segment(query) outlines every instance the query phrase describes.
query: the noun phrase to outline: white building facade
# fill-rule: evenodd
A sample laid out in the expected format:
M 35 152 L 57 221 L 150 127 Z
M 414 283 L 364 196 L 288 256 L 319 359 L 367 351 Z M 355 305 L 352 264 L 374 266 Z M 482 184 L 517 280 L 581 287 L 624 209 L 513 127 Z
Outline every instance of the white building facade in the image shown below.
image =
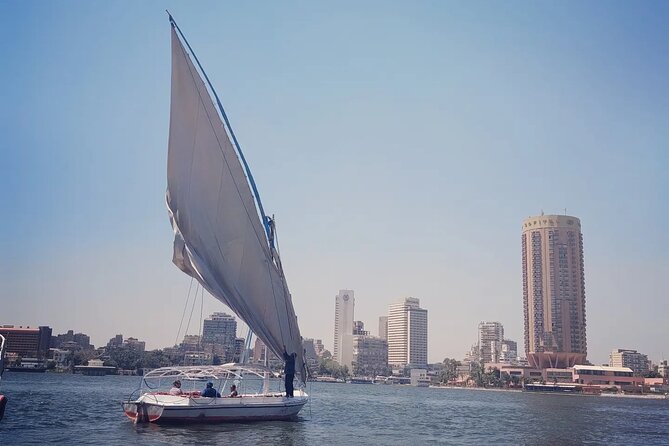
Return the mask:
M 390 366 L 398 368 L 408 365 L 419 367 L 427 365 L 427 332 L 428 322 L 426 309 L 421 309 L 419 298 L 408 297 L 391 304 L 389 310 L 387 327 L 388 349 L 388 362 Z
M 650 366 L 647 355 L 640 353 L 635 350 L 625 349 L 617 349 L 612 351 L 610 355 L 609 366 L 612 367 L 627 367 L 633 370 L 635 376 L 642 376 L 650 371 Z
M 354 335 L 353 340 L 353 361 L 352 374 L 360 376 L 368 376 L 372 377 L 385 372 L 388 366 L 388 352 L 387 341 L 378 337 L 366 335 Z
M 339 290 L 339 292 L 335 297 L 335 317 L 333 358 L 341 365 L 346 366 L 351 370 L 353 355 L 353 331 L 354 309 L 355 303 L 354 290 Z
M 493 362 L 499 362 L 499 358 L 502 350 L 502 342 L 504 338 L 504 332 L 503 325 L 499 322 L 480 322 L 478 326 L 478 341 L 479 357 L 484 363 Z

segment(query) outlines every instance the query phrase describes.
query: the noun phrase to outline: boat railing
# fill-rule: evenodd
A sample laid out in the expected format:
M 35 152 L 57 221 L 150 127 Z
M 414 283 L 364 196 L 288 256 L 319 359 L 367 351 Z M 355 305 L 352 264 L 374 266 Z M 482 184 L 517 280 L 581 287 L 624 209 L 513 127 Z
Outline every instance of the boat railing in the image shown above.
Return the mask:
M 282 389 L 269 391 L 269 377 L 277 377 L 268 367 L 260 365 L 228 363 L 220 365 L 185 366 L 165 367 L 151 370 L 142 377 L 138 386 L 129 396 L 127 401 L 130 402 L 140 397 L 158 402 L 158 397 L 170 395 L 166 388 L 177 380 L 181 381 L 184 388 L 184 393 L 180 395 L 172 395 L 192 399 L 201 397 L 201 392 L 195 386 L 202 386 L 209 381 L 219 381 L 215 388 L 223 394 L 230 384 L 235 384 L 241 396 L 249 397 L 283 396 Z M 204 398 L 199 401 L 210 401 Z M 253 387 L 257 384 L 257 388 Z

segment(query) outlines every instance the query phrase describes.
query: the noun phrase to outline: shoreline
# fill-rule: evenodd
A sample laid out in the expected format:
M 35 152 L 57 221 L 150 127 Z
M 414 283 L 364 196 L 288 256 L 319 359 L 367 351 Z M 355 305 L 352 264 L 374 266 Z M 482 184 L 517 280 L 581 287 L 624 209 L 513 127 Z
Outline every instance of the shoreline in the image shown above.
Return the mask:
M 615 398 L 624 398 L 652 400 L 665 400 L 669 401 L 669 395 L 655 394 L 632 394 L 610 393 L 593 394 L 571 393 L 549 392 L 526 392 L 521 389 L 490 388 L 476 387 L 444 386 L 434 386 L 432 385 L 428 388 L 441 389 L 466 390 L 479 391 L 507 392 L 518 393 L 553 395 L 576 396 L 596 397 Z

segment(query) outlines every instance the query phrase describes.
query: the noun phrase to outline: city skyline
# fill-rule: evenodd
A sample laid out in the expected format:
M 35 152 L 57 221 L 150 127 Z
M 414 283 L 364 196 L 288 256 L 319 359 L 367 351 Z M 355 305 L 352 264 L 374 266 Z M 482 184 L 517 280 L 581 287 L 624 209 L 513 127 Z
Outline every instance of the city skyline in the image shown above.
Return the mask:
M 115 2 L 96 5 L 74 1 L 67 6 L 26 1 L 0 4 L 0 30 L 7 44 L 0 84 L 3 142 L 0 241 L 4 253 L 0 269 L 1 323 L 37 326 L 45 323 L 59 333 L 75 327 L 100 346 L 116 333 L 126 333 L 146 341 L 149 350 L 173 343 L 191 281 L 171 264 L 173 236 L 165 206 L 167 139 L 169 112 L 169 26 L 163 9 L 173 12 L 218 91 L 249 162 L 268 213 L 276 216 L 283 263 L 303 337 L 321 338 L 332 349 L 332 292 L 345 287 L 357 291 L 356 318 L 371 328 L 391 300 L 416 295 L 430 312 L 428 361 L 461 358 L 482 319 L 502 321 L 508 338 L 523 343 L 522 288 L 518 222 L 528 215 L 569 213 L 580 217 L 585 235 L 588 359 L 595 364 L 606 363 L 612 348 L 634 348 L 656 360 L 668 356 L 663 315 L 669 314 L 669 235 L 663 226 L 669 215 L 669 127 L 669 63 L 666 59 L 668 6 L 659 2 L 640 5 L 518 2 L 514 7 L 496 3 L 382 4 L 266 4 L 262 9 L 250 5 L 209 3 L 203 8 L 187 8 L 181 3 Z M 205 294 L 203 314 L 230 311 Z

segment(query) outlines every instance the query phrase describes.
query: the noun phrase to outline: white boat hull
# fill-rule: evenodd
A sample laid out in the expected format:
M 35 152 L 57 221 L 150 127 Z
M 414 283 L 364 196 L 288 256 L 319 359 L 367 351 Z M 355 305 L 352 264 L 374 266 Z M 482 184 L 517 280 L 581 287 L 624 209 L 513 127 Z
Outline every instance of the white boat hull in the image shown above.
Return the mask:
M 123 403 L 124 414 L 136 422 L 182 422 L 191 423 L 204 422 L 208 423 L 219 422 L 240 422 L 294 419 L 308 400 L 308 394 L 296 390 L 294 398 L 287 398 L 282 395 L 245 395 L 235 398 L 210 398 L 195 396 L 178 396 L 148 393 L 141 396 L 138 400 Z

